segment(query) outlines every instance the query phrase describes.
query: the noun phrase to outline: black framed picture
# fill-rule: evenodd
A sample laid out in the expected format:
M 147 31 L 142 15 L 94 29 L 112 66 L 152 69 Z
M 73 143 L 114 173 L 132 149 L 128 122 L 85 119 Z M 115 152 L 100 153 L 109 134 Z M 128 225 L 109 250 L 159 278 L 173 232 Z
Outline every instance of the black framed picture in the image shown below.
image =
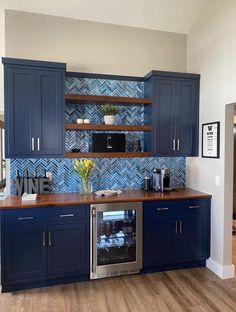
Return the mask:
M 217 122 L 213 122 L 202 124 L 202 157 L 205 158 L 219 158 L 220 156 L 220 123 L 218 120 Z

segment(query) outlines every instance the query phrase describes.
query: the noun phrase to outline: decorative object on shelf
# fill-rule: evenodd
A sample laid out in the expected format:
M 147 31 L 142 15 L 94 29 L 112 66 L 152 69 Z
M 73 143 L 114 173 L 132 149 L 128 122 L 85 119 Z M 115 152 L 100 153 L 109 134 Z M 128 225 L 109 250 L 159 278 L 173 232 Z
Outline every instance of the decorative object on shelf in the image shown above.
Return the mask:
M 84 124 L 89 124 L 90 122 L 90 120 L 89 119 L 85 119 L 83 120 Z
M 83 124 L 84 122 L 84 120 L 80 118 L 77 119 L 77 124 Z
M 219 158 L 220 156 L 220 122 L 212 122 L 210 123 L 202 124 L 202 157 L 205 158 Z
M 118 113 L 119 109 L 117 107 L 110 103 L 106 103 L 108 104 L 103 105 L 101 108 L 104 115 L 104 120 L 105 124 L 110 125 L 116 124 L 115 123 L 115 115 Z
M 90 179 L 91 175 L 93 171 L 96 167 L 96 165 L 94 161 L 89 159 L 82 159 L 79 161 L 80 160 L 75 160 L 74 167 L 74 169 L 78 174 L 81 178 L 82 182 L 81 189 L 80 193 L 91 193 L 92 191 L 92 185 Z
M 80 149 L 78 148 L 74 148 L 70 151 L 73 153 L 79 153 L 80 151 Z

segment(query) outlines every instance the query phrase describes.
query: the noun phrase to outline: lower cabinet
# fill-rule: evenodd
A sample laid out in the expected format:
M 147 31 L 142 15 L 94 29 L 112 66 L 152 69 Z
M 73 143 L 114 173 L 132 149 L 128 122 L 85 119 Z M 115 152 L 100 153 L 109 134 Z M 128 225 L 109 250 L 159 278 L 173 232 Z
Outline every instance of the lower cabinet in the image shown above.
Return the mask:
M 210 199 L 196 199 L 194 200 L 157 201 L 144 203 L 144 223 L 143 234 L 144 238 L 143 247 L 143 266 L 144 270 L 153 268 L 154 271 L 159 269 L 177 267 L 185 267 L 197 265 L 204 265 L 205 261 L 210 255 Z
M 1 258 L 2 270 L 2 292 L 8 291 L 43 286 L 89 279 L 89 206 L 85 205 L 76 207 L 32 208 L 4 211 L 2 211 L 2 254 Z

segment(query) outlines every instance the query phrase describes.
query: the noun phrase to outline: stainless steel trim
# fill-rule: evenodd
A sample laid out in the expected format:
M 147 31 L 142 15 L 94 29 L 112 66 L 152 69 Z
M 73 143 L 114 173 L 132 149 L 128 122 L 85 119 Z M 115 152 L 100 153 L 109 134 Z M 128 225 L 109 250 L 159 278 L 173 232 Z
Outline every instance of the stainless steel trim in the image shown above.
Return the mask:
M 125 202 L 123 203 L 112 203 L 102 204 L 90 205 L 90 224 L 91 226 L 90 231 L 91 235 L 90 259 L 90 279 L 95 279 L 99 278 L 112 276 L 117 275 L 138 273 L 142 267 L 142 228 L 143 202 L 137 202 L 129 203 Z M 136 210 L 136 261 L 124 263 L 118 263 L 114 264 L 97 266 L 97 213 L 100 212 L 110 211 L 129 210 Z M 95 210 L 92 209 L 95 208 Z
M 173 146 L 172 144 L 172 148 L 175 152 L 176 148 L 176 141 L 175 143 L 176 140 L 174 138 L 172 142 Z
M 48 233 L 48 245 L 51 246 L 52 244 L 52 236 L 50 230 Z
M 184 232 L 183 231 L 182 221 L 179 221 L 180 225 L 179 229 L 180 227 L 180 233 Z
M 43 232 L 43 241 L 42 245 L 45 246 L 46 244 L 46 234 L 47 233 Z
M 32 147 L 32 151 L 34 151 L 34 138 L 32 137 L 31 141 Z
M 196 209 L 201 207 L 198 205 L 194 205 L 196 206 L 190 206 L 187 208 L 192 209 Z
M 92 206 L 92 272 L 95 273 L 96 273 L 97 263 L 97 216 L 96 207 L 94 206 Z
M 40 151 L 40 138 L 37 138 L 37 150 Z
M 74 214 L 63 214 L 59 215 L 60 218 L 73 217 L 74 217 Z
M 175 233 L 178 234 L 178 221 L 175 221 Z
M 31 216 L 28 217 L 19 217 L 18 219 L 19 221 L 28 220 L 32 220 L 35 218 Z
M 177 149 L 179 152 L 180 148 L 180 139 L 177 139 Z
M 167 207 L 163 207 L 165 208 L 157 208 L 157 211 L 166 211 L 170 209 Z

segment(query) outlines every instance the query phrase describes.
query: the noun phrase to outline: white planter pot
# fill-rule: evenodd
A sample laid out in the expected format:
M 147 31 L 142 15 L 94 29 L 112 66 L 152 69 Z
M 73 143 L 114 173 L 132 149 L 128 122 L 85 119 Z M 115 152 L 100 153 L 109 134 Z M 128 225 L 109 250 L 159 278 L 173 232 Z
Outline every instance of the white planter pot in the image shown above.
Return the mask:
M 113 115 L 106 115 L 108 116 L 104 116 L 104 120 L 105 124 L 110 125 L 116 124 L 115 123 L 115 116 Z

